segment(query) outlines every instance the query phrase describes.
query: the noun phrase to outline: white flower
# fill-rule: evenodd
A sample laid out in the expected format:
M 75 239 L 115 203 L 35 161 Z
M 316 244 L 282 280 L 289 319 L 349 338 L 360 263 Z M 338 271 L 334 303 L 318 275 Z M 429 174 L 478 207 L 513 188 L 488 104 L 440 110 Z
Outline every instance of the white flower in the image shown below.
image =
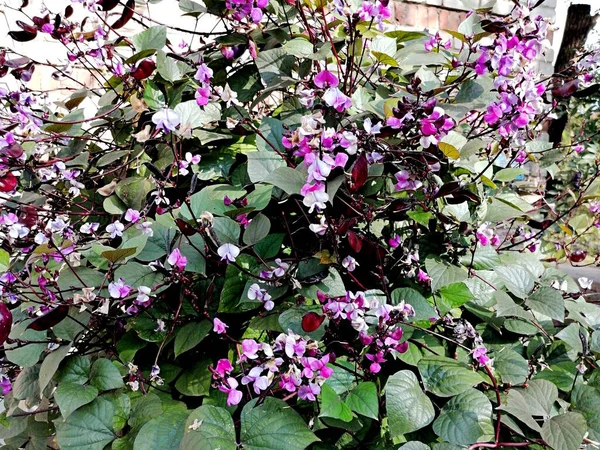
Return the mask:
M 352 256 L 348 256 L 344 258 L 342 262 L 342 266 L 350 272 L 354 271 L 359 264 L 356 261 Z
M 114 221 L 116 222 L 110 224 L 106 227 L 106 231 L 110 234 L 111 238 L 119 237 L 122 236 L 124 229 L 124 225 L 119 221 Z
M 329 225 L 325 222 L 325 218 L 326 217 L 322 216 L 319 224 L 313 224 L 309 225 L 309 229 L 318 235 L 324 235 L 327 230 L 328 226 Z
M 225 260 L 229 263 L 235 262 L 236 258 L 240 253 L 240 249 L 234 245 L 228 243 L 220 246 L 217 251 L 218 254 L 221 258 L 221 260 Z
M 81 226 L 80 228 L 80 232 L 84 234 L 92 234 L 97 231 L 99 227 L 99 223 L 97 222 L 89 222 L 91 223 L 86 223 Z
M 594 281 L 595 280 L 584 277 L 579 277 L 578 280 L 578 282 L 581 288 L 585 290 L 590 289 L 591 289 Z
M 152 122 L 156 124 L 157 128 L 162 130 L 167 133 L 175 130 L 177 126 L 181 123 L 181 119 L 179 113 L 171 109 L 163 108 L 155 113 L 152 117 Z
M 136 225 L 136 228 L 140 230 L 146 235 L 150 237 L 152 237 L 153 236 L 152 223 L 153 222 L 147 221 L 144 222 Z

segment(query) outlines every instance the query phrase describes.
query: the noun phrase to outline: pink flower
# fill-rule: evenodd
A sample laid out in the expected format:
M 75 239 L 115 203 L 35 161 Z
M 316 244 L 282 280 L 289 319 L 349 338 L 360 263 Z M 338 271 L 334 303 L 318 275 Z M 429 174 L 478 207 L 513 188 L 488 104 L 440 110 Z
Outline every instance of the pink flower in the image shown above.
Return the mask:
M 210 87 L 201 87 L 197 89 L 195 96 L 196 102 L 198 106 L 204 106 L 208 104 L 210 99 L 211 92 Z
M 124 217 L 126 221 L 133 223 L 137 223 L 140 219 L 140 215 L 139 211 L 129 208 L 126 212 Z
M 397 180 L 396 186 L 396 190 L 400 191 L 411 190 L 415 190 L 421 187 L 422 183 L 419 181 L 415 181 L 411 179 L 410 173 L 406 170 L 401 170 L 395 174 L 396 182 Z
M 333 107 L 339 112 L 342 112 L 351 107 L 352 107 L 352 100 L 343 93 L 336 87 L 332 87 L 327 90 L 324 94 L 322 98 L 328 106 Z
M 388 241 L 388 243 L 392 248 L 396 248 L 400 246 L 402 241 L 398 234 L 394 234 Z
M 246 339 L 242 341 L 242 356 L 248 359 L 255 359 L 258 357 L 257 353 L 261 348 L 259 344 L 255 340 L 251 339 Z
M 325 70 L 320 72 L 316 75 L 314 79 L 314 83 L 317 87 L 322 88 L 334 88 L 338 86 L 339 82 L 338 78 L 333 74 L 327 70 Z
M 482 346 L 483 347 L 479 347 L 475 348 L 472 354 L 473 358 L 482 366 L 483 366 L 487 365 L 490 361 L 490 359 L 487 355 L 487 351 L 486 347 Z
M 215 317 L 213 320 L 213 331 L 218 334 L 222 334 L 226 333 L 226 328 L 230 327 L 219 319 Z
M 573 150 L 578 154 L 579 154 L 584 150 L 584 146 L 580 144 L 576 144 L 578 145 L 573 146 Z
M 224 377 L 233 370 L 233 367 L 231 363 L 228 359 L 219 359 L 216 366 L 215 371 L 220 377 Z
M 417 276 L 418 281 L 424 283 L 428 283 L 432 280 L 431 279 L 427 273 L 421 269 L 419 269 Z
M 237 380 L 232 377 L 226 379 L 228 386 L 223 384 L 219 386 L 219 390 L 223 392 L 228 394 L 227 399 L 227 406 L 231 406 L 239 404 L 242 399 L 243 395 L 241 391 L 237 390 L 238 384 Z
M 383 355 L 383 352 L 380 351 L 373 355 L 374 354 L 365 354 L 366 358 L 372 362 L 370 365 L 369 370 L 370 372 L 375 374 L 379 372 L 381 369 L 381 363 L 385 362 L 385 359 Z
M 181 254 L 180 250 L 176 247 L 171 253 L 168 258 L 168 263 L 172 266 L 176 266 L 179 271 L 183 271 L 184 270 L 187 263 L 187 258 Z
M 131 286 L 127 285 L 123 279 L 120 277 L 118 281 L 109 283 L 108 290 L 111 297 L 118 299 L 127 297 L 132 290 Z
M 519 164 L 524 162 L 527 158 L 527 154 L 524 150 L 519 150 L 517 153 L 516 157 L 515 155 L 515 162 L 519 163 Z

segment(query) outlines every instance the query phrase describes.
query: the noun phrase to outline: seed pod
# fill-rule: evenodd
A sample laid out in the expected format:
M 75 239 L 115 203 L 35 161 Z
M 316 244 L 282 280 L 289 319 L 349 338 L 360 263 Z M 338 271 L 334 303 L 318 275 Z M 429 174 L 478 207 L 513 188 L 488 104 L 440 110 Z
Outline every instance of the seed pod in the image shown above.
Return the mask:
M 5 303 L 1 302 L 0 305 L 0 345 L 3 345 L 10 333 L 12 325 L 13 317 L 12 319 L 12 314 Z

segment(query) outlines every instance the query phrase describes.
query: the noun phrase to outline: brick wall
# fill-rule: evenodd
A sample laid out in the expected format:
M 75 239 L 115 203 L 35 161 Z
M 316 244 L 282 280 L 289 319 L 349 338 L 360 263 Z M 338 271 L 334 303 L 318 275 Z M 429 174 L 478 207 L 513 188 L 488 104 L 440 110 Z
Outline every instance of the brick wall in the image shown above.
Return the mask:
M 394 17 L 396 25 L 400 28 L 413 30 L 426 30 L 433 32 L 446 29 L 455 31 L 460 23 L 465 20 L 468 9 L 461 0 L 394 0 Z M 543 5 L 535 9 L 532 13 L 555 19 L 557 0 L 546 0 Z M 553 70 L 554 48 L 550 48 L 538 62 L 539 69 L 545 74 L 551 74 Z M 507 14 L 511 11 L 513 3 L 509 0 L 498 0 L 492 12 L 501 15 Z M 485 4 L 489 0 L 471 0 L 471 2 L 478 6 Z M 454 45 L 458 47 L 458 41 L 454 40 Z M 549 38 L 551 41 L 553 35 L 549 34 Z M 452 38 L 447 35 L 445 37 Z

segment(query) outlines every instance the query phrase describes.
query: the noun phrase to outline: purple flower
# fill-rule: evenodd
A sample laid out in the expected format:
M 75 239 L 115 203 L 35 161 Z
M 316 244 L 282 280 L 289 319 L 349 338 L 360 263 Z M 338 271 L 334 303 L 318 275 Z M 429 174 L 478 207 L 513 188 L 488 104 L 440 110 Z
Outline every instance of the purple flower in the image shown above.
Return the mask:
M 180 250 L 177 248 L 172 251 L 167 260 L 170 265 L 176 267 L 178 271 L 182 271 L 184 270 L 187 263 L 187 258 L 181 254 Z
M 230 327 L 219 319 L 215 317 L 213 320 L 213 331 L 218 334 L 225 334 L 226 332 L 226 328 Z
M 322 88 L 334 88 L 338 86 L 339 82 L 338 78 L 332 73 L 326 70 L 320 72 L 316 75 L 314 79 L 314 83 L 317 87 Z
M 316 401 L 316 396 L 320 394 L 322 388 L 318 384 L 314 383 L 310 383 L 307 385 L 302 385 L 298 390 L 298 396 L 301 400 L 310 401 Z
M 2 395 L 5 396 L 12 391 L 12 385 L 10 380 L 6 375 L 2 374 L 1 377 L 0 382 L 0 386 L 2 390 Z
M 174 131 L 181 121 L 180 115 L 176 111 L 167 108 L 163 108 L 155 113 L 152 117 L 152 121 L 157 127 L 157 129 L 160 129 L 166 133 Z
M 573 150 L 578 154 L 579 154 L 584 150 L 584 146 L 582 144 L 578 144 L 573 146 Z
M 415 190 L 421 187 L 422 183 L 419 181 L 412 180 L 410 174 L 407 170 L 402 170 L 394 174 L 397 182 L 395 186 L 397 191 Z
M 194 77 L 196 80 L 202 83 L 209 83 L 211 78 L 213 77 L 213 70 L 209 68 L 206 64 L 202 63 L 198 68 L 198 69 Z

